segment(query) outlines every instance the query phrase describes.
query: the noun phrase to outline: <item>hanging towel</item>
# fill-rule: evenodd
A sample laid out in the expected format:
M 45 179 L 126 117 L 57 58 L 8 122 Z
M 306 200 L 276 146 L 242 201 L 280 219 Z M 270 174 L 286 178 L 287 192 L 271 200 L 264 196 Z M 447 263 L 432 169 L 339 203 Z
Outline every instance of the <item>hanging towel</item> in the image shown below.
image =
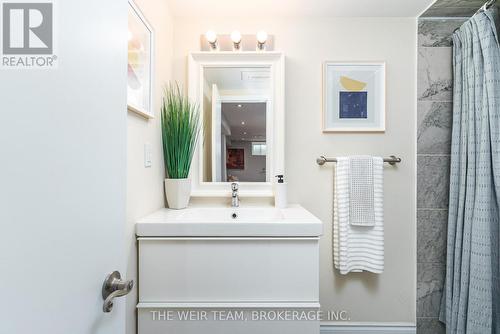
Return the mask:
M 343 224 L 349 221 L 349 217 L 348 212 L 345 211 L 339 212 L 339 200 L 341 203 L 340 207 L 344 209 L 348 207 L 349 197 L 348 186 L 347 182 L 349 178 L 348 169 L 348 157 L 339 157 L 335 167 L 334 183 L 333 220 L 333 248 L 334 266 L 336 269 L 340 269 L 340 257 L 339 252 L 340 245 L 339 230 L 340 220 Z
M 374 179 L 373 158 L 370 156 L 354 156 L 349 158 L 349 197 L 350 203 L 349 207 L 350 221 L 350 225 L 365 226 L 375 226 L 374 199 Z
M 379 157 L 372 157 L 373 171 L 373 192 L 374 226 L 358 226 L 350 224 L 350 209 L 351 203 L 349 194 L 350 174 L 350 157 L 339 157 L 337 161 L 334 180 L 333 227 L 333 255 L 335 268 L 340 270 L 341 275 L 351 272 L 369 271 L 375 273 L 382 273 L 384 268 L 384 238 L 383 215 L 383 159 Z

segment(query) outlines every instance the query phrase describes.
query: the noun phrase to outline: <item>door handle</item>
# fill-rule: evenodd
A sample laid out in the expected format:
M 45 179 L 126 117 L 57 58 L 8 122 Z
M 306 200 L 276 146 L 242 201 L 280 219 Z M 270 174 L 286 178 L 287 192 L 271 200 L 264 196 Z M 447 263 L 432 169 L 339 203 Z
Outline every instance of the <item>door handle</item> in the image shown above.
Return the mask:
M 133 280 L 126 281 L 121 279 L 121 275 L 117 270 L 107 276 L 103 284 L 102 291 L 102 296 L 104 301 L 103 306 L 103 312 L 107 313 L 111 312 L 113 306 L 113 302 L 114 298 L 115 298 L 127 295 L 132 289 L 134 284 Z

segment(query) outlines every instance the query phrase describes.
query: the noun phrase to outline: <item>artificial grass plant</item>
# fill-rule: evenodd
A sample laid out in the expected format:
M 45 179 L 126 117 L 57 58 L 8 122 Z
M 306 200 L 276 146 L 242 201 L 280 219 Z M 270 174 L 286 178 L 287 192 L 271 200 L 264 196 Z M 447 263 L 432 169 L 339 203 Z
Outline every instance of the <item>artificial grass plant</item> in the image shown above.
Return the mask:
M 161 112 L 161 124 L 163 147 L 165 168 L 167 177 L 173 179 L 182 179 L 188 177 L 193 155 L 196 148 L 200 130 L 199 119 L 199 106 L 189 101 L 188 97 L 183 95 L 178 84 L 170 84 L 165 87 Z

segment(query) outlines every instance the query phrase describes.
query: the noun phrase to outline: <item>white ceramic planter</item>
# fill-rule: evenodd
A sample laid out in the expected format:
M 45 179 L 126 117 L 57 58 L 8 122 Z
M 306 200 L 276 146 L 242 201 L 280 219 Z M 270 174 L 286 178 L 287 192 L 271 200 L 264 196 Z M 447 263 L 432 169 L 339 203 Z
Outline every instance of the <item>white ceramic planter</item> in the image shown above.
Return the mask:
M 190 199 L 191 189 L 191 180 L 188 178 L 184 179 L 165 179 L 165 193 L 167 200 L 169 208 L 174 209 L 183 209 L 187 207 Z

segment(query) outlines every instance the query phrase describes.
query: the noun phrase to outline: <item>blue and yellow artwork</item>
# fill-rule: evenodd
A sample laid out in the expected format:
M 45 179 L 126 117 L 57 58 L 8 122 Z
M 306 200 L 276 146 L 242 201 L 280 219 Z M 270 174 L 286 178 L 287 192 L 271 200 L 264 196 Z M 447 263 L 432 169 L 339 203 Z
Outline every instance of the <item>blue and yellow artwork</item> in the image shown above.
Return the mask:
M 340 76 L 340 83 L 343 88 L 339 93 L 339 119 L 368 119 L 367 109 L 368 92 L 364 90 L 367 84 L 363 82 L 344 76 Z

